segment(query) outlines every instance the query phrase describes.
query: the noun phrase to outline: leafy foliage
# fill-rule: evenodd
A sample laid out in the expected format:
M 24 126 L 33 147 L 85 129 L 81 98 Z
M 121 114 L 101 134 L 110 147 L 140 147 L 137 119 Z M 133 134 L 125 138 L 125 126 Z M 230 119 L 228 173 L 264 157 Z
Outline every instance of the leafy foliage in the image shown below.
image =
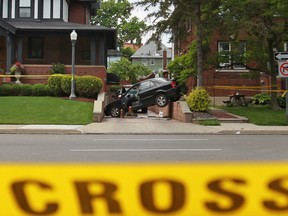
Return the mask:
M 195 62 L 195 49 L 190 48 L 188 53 L 187 53 L 175 58 L 175 59 L 168 64 L 168 69 L 173 72 L 173 76 L 176 77 L 178 85 L 182 90 L 181 90 L 184 94 L 185 92 L 186 86 L 186 82 L 188 78 L 192 76 L 195 77 L 196 77 L 197 74 Z
M 93 98 L 97 98 L 97 96 L 102 87 L 102 81 L 100 78 L 93 76 L 79 76 L 75 78 L 76 82 L 76 91 L 79 95 L 81 97 Z
M 134 51 L 131 47 L 126 47 L 128 48 L 120 48 L 120 51 L 122 55 L 122 57 L 126 58 L 130 60 L 131 60 L 131 56 L 135 53 L 135 49 Z
M 282 96 L 278 96 L 277 101 L 278 99 L 278 103 L 281 108 L 286 108 L 286 95 L 280 95 Z
M 195 88 L 187 97 L 186 95 L 185 99 L 189 107 L 192 111 L 201 112 L 208 111 L 211 101 L 208 93 L 205 89 L 201 88 Z
M 137 44 L 141 44 L 141 37 L 146 27 L 145 22 L 141 21 L 136 17 L 131 17 L 131 13 L 132 7 L 128 0 L 123 0 L 119 1 L 113 0 L 109 0 L 101 2 L 101 8 L 97 10 L 97 15 L 94 17 L 92 17 L 92 24 L 99 25 L 116 29 L 118 34 L 118 44 L 122 47 L 125 42 L 132 42 Z
M 256 104 L 263 105 L 270 104 L 271 100 L 271 97 L 267 94 L 257 94 L 255 95 L 254 95 L 252 99 L 252 103 L 258 105 Z
M 65 65 L 60 63 L 53 63 L 51 67 L 51 74 L 65 74 Z
M 40 84 L 34 84 L 32 87 L 32 95 L 35 96 L 45 96 L 49 95 L 49 90 L 47 85 L 42 84 L 38 83 Z
M 147 75 L 152 72 L 149 68 L 143 65 L 139 64 L 132 64 L 128 59 L 124 58 L 121 59 L 121 60 L 117 62 L 113 62 L 108 69 L 109 72 L 112 73 L 116 74 L 119 76 L 120 80 L 128 80 L 132 83 L 133 83 L 137 82 L 140 78 Z
M 55 74 L 51 76 L 48 79 L 48 85 L 49 91 L 53 94 L 51 95 L 58 96 L 63 96 L 64 94 L 63 90 L 61 86 L 61 81 L 64 76 L 65 75 L 59 74 Z

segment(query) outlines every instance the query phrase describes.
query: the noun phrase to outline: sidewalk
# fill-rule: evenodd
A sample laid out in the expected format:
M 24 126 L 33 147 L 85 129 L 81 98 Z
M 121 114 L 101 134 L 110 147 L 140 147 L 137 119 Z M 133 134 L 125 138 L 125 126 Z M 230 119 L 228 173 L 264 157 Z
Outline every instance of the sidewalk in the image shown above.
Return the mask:
M 104 118 L 102 123 L 93 123 L 86 125 L 0 125 L 0 134 L 152 134 L 166 134 L 168 135 L 175 134 L 238 134 L 281 135 L 288 135 L 288 126 L 259 126 L 249 123 L 221 123 L 221 126 L 204 126 L 192 123 L 185 123 L 172 119 L 152 117 L 146 118 Z

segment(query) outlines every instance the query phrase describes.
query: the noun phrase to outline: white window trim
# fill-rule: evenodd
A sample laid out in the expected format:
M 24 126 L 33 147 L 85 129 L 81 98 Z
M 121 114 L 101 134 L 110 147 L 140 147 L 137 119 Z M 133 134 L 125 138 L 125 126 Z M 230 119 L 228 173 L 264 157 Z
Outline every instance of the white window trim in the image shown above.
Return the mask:
M 247 70 L 245 66 L 239 65 L 233 65 L 232 68 L 229 68 L 217 69 L 216 72 L 249 72 L 249 70 Z M 220 49 L 221 48 L 220 44 L 222 43 L 226 43 L 228 44 L 229 42 L 229 50 L 226 50 L 230 52 L 232 51 L 232 47 L 230 42 L 224 41 L 218 41 L 218 52 L 220 52 L 225 51 Z M 218 64 L 222 67 L 223 67 L 231 65 L 231 54 L 229 57 L 229 62 L 221 63 Z M 246 45 L 245 43 L 244 52 L 246 52 Z

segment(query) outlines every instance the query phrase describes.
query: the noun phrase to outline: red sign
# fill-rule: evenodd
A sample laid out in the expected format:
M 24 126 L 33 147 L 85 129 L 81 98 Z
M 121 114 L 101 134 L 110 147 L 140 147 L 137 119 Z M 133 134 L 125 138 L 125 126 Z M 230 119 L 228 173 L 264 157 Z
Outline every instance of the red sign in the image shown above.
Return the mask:
M 283 62 L 279 63 L 279 76 L 284 77 L 288 77 L 288 62 Z

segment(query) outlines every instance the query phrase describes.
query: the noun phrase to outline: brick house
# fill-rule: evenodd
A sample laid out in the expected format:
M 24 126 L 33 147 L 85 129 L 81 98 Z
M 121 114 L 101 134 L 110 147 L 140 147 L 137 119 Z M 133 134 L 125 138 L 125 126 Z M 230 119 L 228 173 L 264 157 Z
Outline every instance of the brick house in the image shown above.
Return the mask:
M 203 85 L 208 91 L 211 96 L 226 96 L 231 94 L 231 92 L 239 92 L 249 96 L 252 96 L 261 92 L 265 87 L 266 91 L 271 85 L 270 78 L 271 77 L 263 73 L 259 78 L 255 79 L 244 78 L 250 71 L 240 64 L 236 64 L 237 62 L 233 60 L 231 56 L 227 56 L 226 61 L 219 62 L 220 67 L 216 67 L 207 69 L 203 68 Z M 241 50 L 239 55 L 244 55 L 246 51 L 245 37 L 243 35 L 243 41 L 236 47 L 232 44 L 229 38 L 223 38 L 220 33 L 218 29 L 215 29 L 211 40 L 210 47 L 210 51 L 212 55 L 216 54 L 225 53 L 231 53 L 235 49 Z M 183 53 L 187 53 L 190 46 L 195 39 L 194 31 L 194 27 L 190 19 L 185 25 L 188 33 L 186 38 L 182 40 L 175 41 L 174 46 L 175 56 L 179 56 L 183 54 Z M 189 90 L 196 86 L 197 82 L 195 79 L 192 78 L 187 81 L 187 85 Z
M 0 72 L 7 73 L 15 61 L 19 61 L 25 66 L 26 74 L 39 75 L 49 75 L 52 63 L 61 63 L 66 65 L 66 73 L 70 73 L 71 69 L 71 47 L 70 33 L 74 30 L 78 33 L 78 37 L 75 48 L 75 53 L 76 75 L 86 75 L 84 74 L 94 75 L 106 80 L 107 50 L 116 48 L 116 31 L 105 27 L 89 25 L 90 16 L 96 13 L 99 3 L 95 0 L 0 0 Z M 45 80 L 38 80 L 34 78 L 23 78 L 25 83 L 45 82 Z

